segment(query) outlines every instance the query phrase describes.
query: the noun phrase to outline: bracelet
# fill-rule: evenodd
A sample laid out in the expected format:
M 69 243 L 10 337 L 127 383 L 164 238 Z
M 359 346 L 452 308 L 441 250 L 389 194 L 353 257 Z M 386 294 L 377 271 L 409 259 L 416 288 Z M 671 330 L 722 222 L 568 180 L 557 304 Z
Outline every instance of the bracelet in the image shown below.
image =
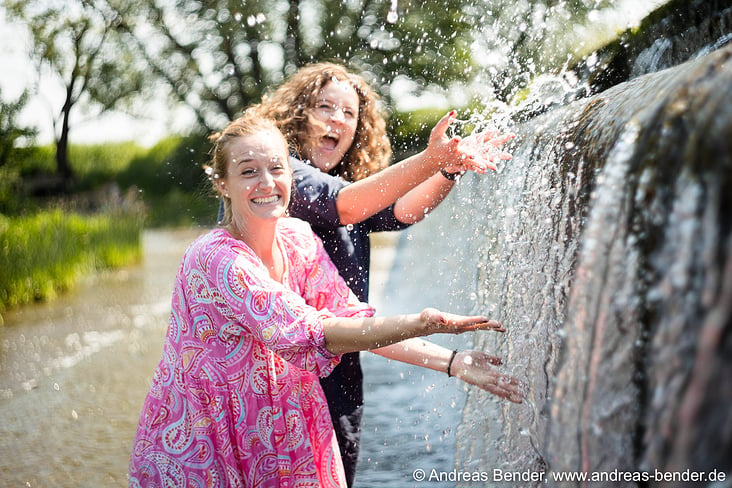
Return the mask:
M 457 354 L 457 350 L 453 350 L 452 354 L 449 360 L 447 368 L 447 373 L 448 377 L 452 377 L 451 371 L 451 367 L 455 358 Z
M 459 171 L 454 173 L 450 173 L 443 168 L 441 170 L 440 168 L 440 173 L 447 179 L 451 181 L 458 181 L 462 175 L 466 172 L 462 171 Z

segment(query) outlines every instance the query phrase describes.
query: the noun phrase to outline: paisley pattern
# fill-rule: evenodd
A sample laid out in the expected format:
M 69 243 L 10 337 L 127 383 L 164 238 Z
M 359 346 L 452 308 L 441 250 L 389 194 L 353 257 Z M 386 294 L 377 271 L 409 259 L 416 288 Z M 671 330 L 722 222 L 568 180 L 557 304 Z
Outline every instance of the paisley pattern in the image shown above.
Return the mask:
M 345 477 L 326 402 L 317 377 L 327 375 L 340 359 L 326 350 L 321 319 L 336 316 L 365 317 L 374 314 L 370 306 L 357 300 L 338 274 L 319 241 L 306 223 L 295 219 L 282 219 L 278 225 L 277 241 L 286 257 L 286 270 L 282 284 L 272 280 L 263 264 L 250 248 L 219 228 L 199 237 L 186 251 L 174 285 L 170 318 L 163 353 L 142 410 L 130 461 L 130 487 L 345 487 Z

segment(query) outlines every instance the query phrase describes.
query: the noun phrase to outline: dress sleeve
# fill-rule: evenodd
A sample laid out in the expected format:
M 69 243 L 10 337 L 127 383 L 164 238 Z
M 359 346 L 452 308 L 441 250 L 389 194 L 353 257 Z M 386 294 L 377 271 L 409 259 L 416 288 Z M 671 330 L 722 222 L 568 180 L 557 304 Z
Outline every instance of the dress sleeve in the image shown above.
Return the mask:
M 259 260 L 250 249 L 231 238 L 222 237 L 211 242 L 198 255 L 197 261 L 188 271 L 188 293 L 197 303 L 213 307 L 225 318 L 218 331 L 219 337 L 225 341 L 244 335 L 248 335 L 295 366 L 321 376 L 327 375 L 338 362 L 338 357 L 326 349 L 321 319 L 334 316 L 328 309 L 318 310 L 311 306 L 296 292 L 271 279 Z
M 336 205 L 336 201 L 339 191 L 349 184 L 341 178 L 324 173 L 296 158 L 291 157 L 290 162 L 293 172 L 293 181 L 294 189 L 290 206 L 290 215 L 308 222 L 315 227 L 334 228 L 341 226 L 340 219 Z
M 325 250 L 321 239 L 311 231 L 308 225 L 307 232 L 291 234 L 290 238 L 297 239 L 293 246 L 298 249 L 297 256 L 293 256 L 293 262 L 298 263 L 302 271 L 297 275 L 302 277 L 301 284 L 302 295 L 307 303 L 318 310 L 329 310 L 334 316 L 345 317 L 371 317 L 374 313 L 374 309 L 366 303 L 360 301 L 350 288 Z M 306 222 L 302 222 L 302 226 L 307 226 Z

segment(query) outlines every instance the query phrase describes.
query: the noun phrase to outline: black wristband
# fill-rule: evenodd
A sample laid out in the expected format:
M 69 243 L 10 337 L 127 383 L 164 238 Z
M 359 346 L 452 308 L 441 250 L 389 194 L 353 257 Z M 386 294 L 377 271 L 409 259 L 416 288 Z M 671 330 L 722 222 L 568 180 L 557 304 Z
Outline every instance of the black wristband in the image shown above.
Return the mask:
M 459 171 L 454 173 L 450 173 L 443 168 L 440 171 L 443 176 L 447 179 L 451 181 L 457 181 L 464 173 L 464 171 Z
M 452 377 L 451 371 L 451 367 L 455 358 L 457 354 L 457 350 L 453 350 L 452 354 L 448 363 L 447 369 L 447 373 L 448 377 Z

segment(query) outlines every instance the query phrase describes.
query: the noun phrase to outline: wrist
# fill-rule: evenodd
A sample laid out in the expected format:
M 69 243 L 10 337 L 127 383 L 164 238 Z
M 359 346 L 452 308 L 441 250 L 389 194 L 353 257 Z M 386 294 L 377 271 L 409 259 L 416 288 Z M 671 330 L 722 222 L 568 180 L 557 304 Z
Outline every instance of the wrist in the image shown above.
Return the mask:
M 453 376 L 452 372 L 452 368 L 455 358 L 457 354 L 457 350 L 453 350 L 450 358 L 447 365 L 447 368 L 446 372 L 448 377 L 452 377 Z
M 464 175 L 465 171 L 450 172 L 445 169 L 446 168 L 441 168 L 440 172 L 444 178 L 448 180 L 457 182 Z

